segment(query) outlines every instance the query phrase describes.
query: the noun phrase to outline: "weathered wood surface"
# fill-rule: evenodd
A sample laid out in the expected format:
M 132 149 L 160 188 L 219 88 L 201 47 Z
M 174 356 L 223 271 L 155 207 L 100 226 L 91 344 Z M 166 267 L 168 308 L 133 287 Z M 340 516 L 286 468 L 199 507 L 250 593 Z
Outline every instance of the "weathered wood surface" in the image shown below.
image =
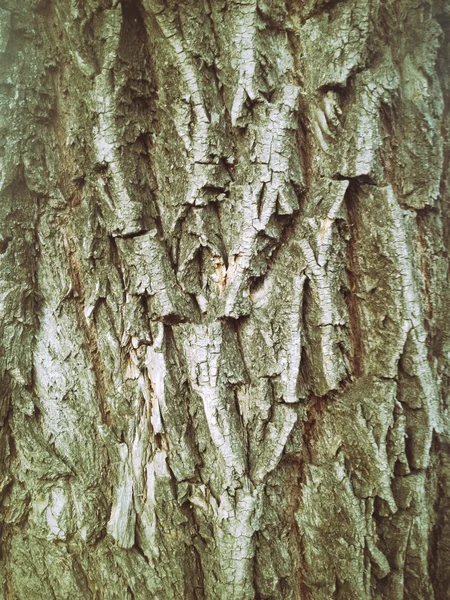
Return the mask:
M 0 0 L 0 391 L 1 598 L 7 600 L 183 600 L 365 600 L 444 600 L 450 597 L 449 314 L 448 258 L 449 230 L 449 3 L 442 0 L 202 0 Z

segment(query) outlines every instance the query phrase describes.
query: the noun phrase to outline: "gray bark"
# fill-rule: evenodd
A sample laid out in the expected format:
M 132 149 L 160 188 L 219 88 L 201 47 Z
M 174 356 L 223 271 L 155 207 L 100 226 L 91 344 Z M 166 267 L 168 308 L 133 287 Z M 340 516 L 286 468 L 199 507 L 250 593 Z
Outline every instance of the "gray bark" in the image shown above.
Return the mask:
M 0 0 L 0 344 L 0 496 L 1 538 L 0 599 L 285 600 L 444 599 L 450 597 L 449 314 L 448 262 L 449 224 L 449 4 L 444 0 L 182 0 Z

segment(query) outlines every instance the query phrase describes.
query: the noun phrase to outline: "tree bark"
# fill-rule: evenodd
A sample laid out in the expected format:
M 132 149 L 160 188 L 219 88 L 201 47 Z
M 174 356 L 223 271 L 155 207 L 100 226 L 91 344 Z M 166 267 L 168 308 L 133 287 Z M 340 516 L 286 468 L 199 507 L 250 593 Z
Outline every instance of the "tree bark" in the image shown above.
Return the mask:
M 1 599 L 208 600 L 288 599 L 293 600 L 443 600 L 450 597 L 450 422 L 449 415 L 450 347 L 448 267 L 449 221 L 449 3 L 442 0 L 29 0 L 0 0 L 0 299 L 1 305 L 0 392 Z

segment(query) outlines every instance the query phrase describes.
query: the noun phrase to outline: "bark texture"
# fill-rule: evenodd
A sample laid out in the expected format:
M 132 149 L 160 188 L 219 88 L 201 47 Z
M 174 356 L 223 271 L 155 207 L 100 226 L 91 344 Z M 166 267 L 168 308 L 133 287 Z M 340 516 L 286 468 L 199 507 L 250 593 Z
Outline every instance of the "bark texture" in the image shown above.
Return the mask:
M 7 600 L 251 600 L 444 600 L 450 597 L 450 424 L 449 413 L 450 347 L 448 267 L 449 219 L 449 2 L 437 0 L 0 0 L 0 296 L 1 308 L 0 403 L 1 598 Z

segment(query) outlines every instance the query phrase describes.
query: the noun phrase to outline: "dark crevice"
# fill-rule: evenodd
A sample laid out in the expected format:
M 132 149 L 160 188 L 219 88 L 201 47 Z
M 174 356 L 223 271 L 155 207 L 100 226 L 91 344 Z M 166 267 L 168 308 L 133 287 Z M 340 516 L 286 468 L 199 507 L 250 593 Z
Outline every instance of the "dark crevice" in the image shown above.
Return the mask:
M 125 302 L 125 296 L 127 288 L 125 277 L 124 273 L 121 266 L 119 252 L 114 236 L 109 236 L 110 257 L 111 261 L 115 268 L 121 283 L 122 291 L 122 301 Z
M 68 232 L 64 232 L 64 247 L 71 278 L 73 290 L 76 294 L 75 303 L 79 325 L 84 335 L 91 360 L 92 369 L 95 376 L 99 408 L 104 423 L 109 423 L 109 416 L 108 403 L 106 399 L 106 388 L 103 362 L 101 357 L 96 326 L 94 321 L 87 320 L 84 313 L 85 303 L 85 291 L 82 272 L 78 256 L 78 249 L 75 241 Z
M 131 239 L 143 236 L 143 235 L 148 234 L 150 230 L 146 228 L 144 229 L 139 229 L 139 230 L 128 233 L 124 233 L 116 232 L 118 233 L 113 233 L 112 237 L 116 238 L 125 239 Z
M 363 332 L 361 328 L 358 295 L 358 262 L 359 240 L 359 213 L 360 209 L 359 204 L 358 195 L 361 183 L 357 180 L 351 180 L 344 196 L 344 202 L 347 210 L 347 214 L 349 231 L 349 239 L 347 245 L 347 266 L 348 289 L 344 295 L 348 310 L 350 334 L 353 350 L 350 362 L 353 375 L 357 377 L 362 376 L 364 369 L 364 351 Z

